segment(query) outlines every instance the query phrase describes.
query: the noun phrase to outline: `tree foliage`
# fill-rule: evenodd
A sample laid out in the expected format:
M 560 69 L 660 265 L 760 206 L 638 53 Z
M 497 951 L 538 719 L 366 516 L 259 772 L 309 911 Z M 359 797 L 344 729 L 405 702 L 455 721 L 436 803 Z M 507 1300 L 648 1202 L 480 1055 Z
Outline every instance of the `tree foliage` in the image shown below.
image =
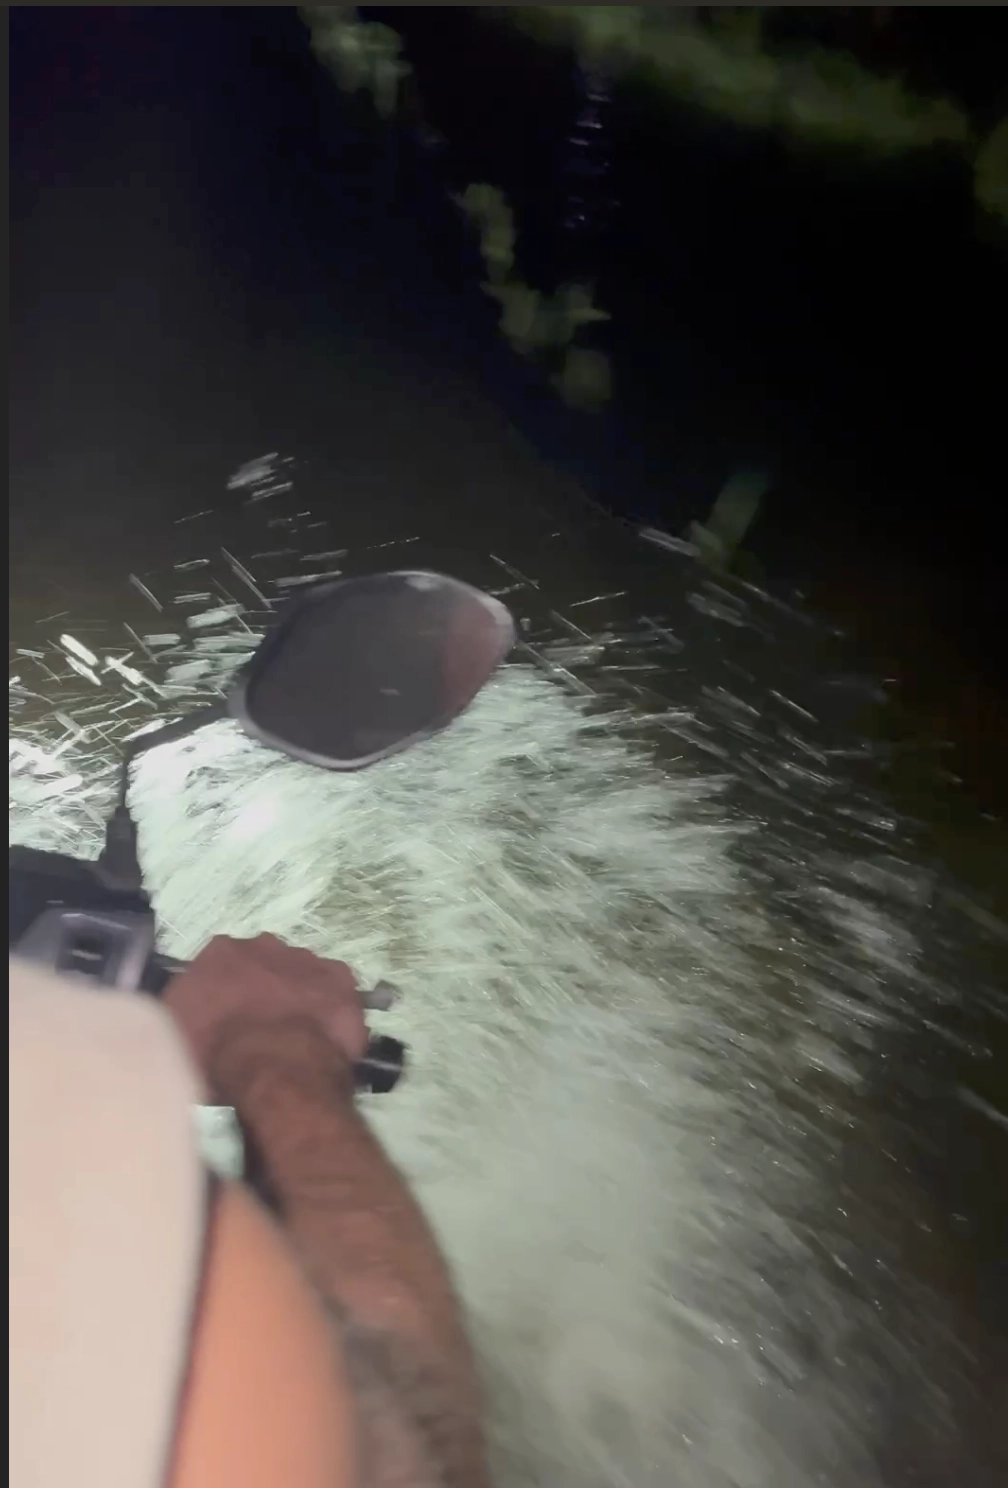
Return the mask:
M 502 8 L 497 12 L 531 35 L 568 42 L 581 53 L 628 72 L 669 95 L 745 125 L 770 128 L 814 142 L 852 146 L 872 154 L 889 156 L 940 146 L 963 150 L 971 146 L 973 131 L 966 113 L 948 98 L 922 96 L 897 76 L 882 76 L 862 66 L 851 54 L 821 45 L 774 47 L 766 40 L 760 8 L 720 8 L 702 20 L 692 7 L 541 6 Z

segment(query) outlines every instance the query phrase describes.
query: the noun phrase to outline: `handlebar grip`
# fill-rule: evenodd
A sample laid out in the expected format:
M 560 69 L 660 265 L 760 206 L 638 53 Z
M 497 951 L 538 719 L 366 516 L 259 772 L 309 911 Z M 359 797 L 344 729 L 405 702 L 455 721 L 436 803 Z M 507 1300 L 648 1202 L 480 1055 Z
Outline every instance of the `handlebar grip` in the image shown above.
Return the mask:
M 354 1065 L 355 1085 L 358 1091 L 379 1094 L 387 1093 L 395 1087 L 404 1071 L 406 1060 L 406 1046 L 398 1039 L 385 1035 L 372 1035 L 369 1040 L 364 1057 Z
M 406 1060 L 406 1046 L 398 1039 L 385 1035 L 374 1035 L 370 1038 L 364 1057 L 354 1065 L 355 1086 L 358 1091 L 377 1094 L 387 1093 L 395 1087 L 403 1073 Z M 142 990 L 157 996 L 163 993 L 172 977 L 184 971 L 187 963 L 156 952 L 147 962 L 141 984 Z

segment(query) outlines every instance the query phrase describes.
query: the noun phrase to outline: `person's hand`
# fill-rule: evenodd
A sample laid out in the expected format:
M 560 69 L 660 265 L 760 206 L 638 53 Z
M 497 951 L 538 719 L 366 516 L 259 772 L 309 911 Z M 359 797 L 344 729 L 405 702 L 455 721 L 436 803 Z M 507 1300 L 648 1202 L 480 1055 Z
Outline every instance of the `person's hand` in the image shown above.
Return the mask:
M 299 1024 L 310 1033 L 313 1025 L 349 1067 L 363 1055 L 368 1039 L 362 1001 L 353 972 L 345 963 L 323 959 L 308 951 L 293 947 L 266 933 L 248 941 L 217 936 L 170 985 L 163 1000 L 179 1026 L 199 1067 L 212 1079 L 212 1063 L 222 1040 L 233 1031 L 259 1028 L 268 1040 L 271 1025 L 278 1034 L 281 1025 Z

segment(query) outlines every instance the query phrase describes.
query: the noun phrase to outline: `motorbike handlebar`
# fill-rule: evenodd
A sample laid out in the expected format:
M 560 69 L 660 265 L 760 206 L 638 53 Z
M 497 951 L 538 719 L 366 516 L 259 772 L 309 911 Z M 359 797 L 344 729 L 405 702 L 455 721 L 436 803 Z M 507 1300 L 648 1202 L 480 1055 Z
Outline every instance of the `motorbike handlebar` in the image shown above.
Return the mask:
M 355 1086 L 358 1091 L 379 1094 L 388 1093 L 396 1086 L 404 1070 L 407 1049 L 399 1039 L 384 1035 L 372 1035 L 363 1058 L 354 1065 Z M 141 989 L 157 997 L 162 994 L 173 976 L 178 975 L 187 968 L 186 962 L 155 952 L 148 960 L 141 983 Z
M 172 977 L 186 970 L 186 963 L 147 949 L 154 939 L 154 919 L 148 896 L 140 889 L 120 886 L 103 878 L 99 864 L 59 853 L 15 845 L 9 847 L 9 951 L 51 967 L 73 970 L 93 980 L 94 943 L 104 946 L 115 963 L 128 945 L 140 944 L 132 966 L 143 963 L 138 989 L 158 997 Z M 379 1094 L 393 1090 L 403 1072 L 407 1050 L 399 1040 L 384 1035 L 371 1038 L 364 1058 L 354 1067 L 357 1090 Z M 393 989 L 381 983 L 365 995 L 365 1005 L 376 1009 L 389 1007 Z M 75 964 L 74 953 L 82 936 L 88 953 L 82 964 Z M 135 972 L 128 985 L 136 988 Z

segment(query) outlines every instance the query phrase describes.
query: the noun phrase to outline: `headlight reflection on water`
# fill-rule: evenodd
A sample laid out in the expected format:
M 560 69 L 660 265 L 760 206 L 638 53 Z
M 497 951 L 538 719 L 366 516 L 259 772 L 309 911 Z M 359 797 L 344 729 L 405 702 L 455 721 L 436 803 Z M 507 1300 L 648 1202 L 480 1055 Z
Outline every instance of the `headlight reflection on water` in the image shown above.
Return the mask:
M 918 1211 L 901 1118 L 874 1120 L 892 1052 L 934 1020 L 953 993 L 924 959 L 923 927 L 933 908 L 933 883 L 904 847 L 901 824 L 854 782 L 860 745 L 842 748 L 814 698 L 836 697 L 833 680 L 806 676 L 803 691 L 787 685 L 783 620 L 770 604 L 704 583 L 687 564 L 675 572 L 677 614 L 590 632 L 580 610 L 576 638 L 532 637 L 536 658 L 508 668 L 447 735 L 359 776 L 331 777 L 263 753 L 225 724 L 144 758 L 133 791 L 147 872 L 172 954 L 189 955 L 214 933 L 274 933 L 352 962 L 366 981 L 388 976 L 406 995 L 382 1024 L 412 1045 L 412 1077 L 393 1097 L 369 1103 L 369 1116 L 421 1194 L 456 1269 L 486 1370 L 499 1483 L 570 1488 L 715 1488 L 894 1482 L 907 1433 L 917 1438 L 911 1457 L 941 1454 L 954 1434 L 946 1391 L 959 1366 L 943 1305 L 904 1250 Z M 109 788 L 108 756 L 92 735 L 43 767 L 21 748 L 10 757 L 14 837 L 93 851 L 98 809 Z M 51 715 L 22 736 L 46 752 L 61 730 Z M 630 708 L 615 703 L 612 682 L 648 688 Z M 212 654 L 232 662 L 246 639 L 233 635 Z M 751 648 L 775 648 L 771 675 Z M 73 772 L 82 784 L 47 795 Z

